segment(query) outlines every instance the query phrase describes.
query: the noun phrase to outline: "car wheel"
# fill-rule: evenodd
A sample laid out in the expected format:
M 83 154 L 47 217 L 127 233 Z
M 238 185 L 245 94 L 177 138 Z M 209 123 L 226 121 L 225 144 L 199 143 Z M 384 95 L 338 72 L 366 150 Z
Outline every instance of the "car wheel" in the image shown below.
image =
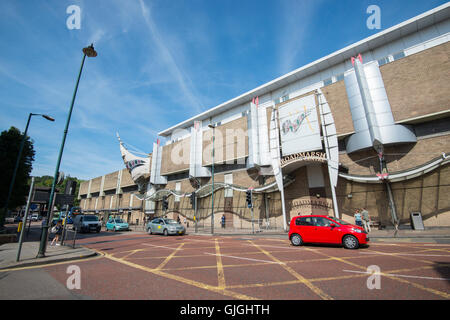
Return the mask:
M 168 230 L 166 229 L 165 228 L 163 232 L 164 236 L 168 236 Z
M 296 234 L 293 234 L 291 237 L 291 242 L 294 246 L 298 246 L 302 245 L 303 241 L 300 235 Z
M 359 247 L 359 243 L 357 238 L 351 235 L 345 235 L 343 239 L 343 244 L 346 249 L 356 249 Z

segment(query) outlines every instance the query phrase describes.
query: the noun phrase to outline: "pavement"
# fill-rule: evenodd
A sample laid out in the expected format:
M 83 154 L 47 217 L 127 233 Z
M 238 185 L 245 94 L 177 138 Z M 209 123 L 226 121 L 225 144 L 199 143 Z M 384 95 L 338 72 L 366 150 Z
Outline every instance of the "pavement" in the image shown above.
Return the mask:
M 25 241 L 22 245 L 20 260 L 16 261 L 18 249 L 18 243 L 8 243 L 0 246 L 0 270 L 19 268 L 64 262 L 75 260 L 83 259 L 96 256 L 97 252 L 86 247 L 79 245 L 72 247 L 71 244 L 62 246 L 51 246 L 48 243 L 45 257 L 41 258 L 36 257 L 39 249 L 40 241 Z M 387 229 L 380 230 L 374 229 L 369 233 L 371 242 L 406 242 L 435 243 L 450 244 L 450 227 L 430 227 L 423 230 L 399 229 L 401 230 Z M 251 236 L 286 239 L 287 233 L 280 229 L 273 230 L 257 229 L 253 234 L 251 229 L 240 229 L 226 228 L 224 229 L 219 227 L 214 229 L 214 235 L 219 236 L 240 236 L 251 237 Z M 195 228 L 191 227 L 187 229 L 187 233 L 199 235 L 211 235 L 211 229 L 208 227 L 198 229 L 196 234 Z M 135 228 L 134 233 L 145 233 L 141 228 Z
M 8 243 L 0 246 L 0 270 L 7 269 L 20 268 L 55 263 L 70 261 L 96 256 L 96 252 L 90 249 L 80 246 L 75 246 L 75 249 L 71 246 L 50 246 L 50 242 L 47 246 L 45 257 L 39 258 L 36 257 L 39 250 L 40 242 L 36 241 L 31 242 L 23 242 L 19 261 L 17 261 L 18 243 Z

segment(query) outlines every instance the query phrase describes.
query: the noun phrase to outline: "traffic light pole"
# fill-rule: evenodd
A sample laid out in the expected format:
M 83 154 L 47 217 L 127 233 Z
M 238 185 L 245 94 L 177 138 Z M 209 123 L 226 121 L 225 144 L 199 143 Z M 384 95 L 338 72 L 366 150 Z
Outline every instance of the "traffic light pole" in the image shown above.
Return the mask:
M 252 195 L 252 190 L 250 191 L 251 203 L 251 211 L 252 227 L 252 234 L 254 234 L 254 209 Z
M 195 233 L 199 232 L 198 231 L 198 226 L 197 209 L 197 198 L 194 192 L 194 212 L 195 228 Z

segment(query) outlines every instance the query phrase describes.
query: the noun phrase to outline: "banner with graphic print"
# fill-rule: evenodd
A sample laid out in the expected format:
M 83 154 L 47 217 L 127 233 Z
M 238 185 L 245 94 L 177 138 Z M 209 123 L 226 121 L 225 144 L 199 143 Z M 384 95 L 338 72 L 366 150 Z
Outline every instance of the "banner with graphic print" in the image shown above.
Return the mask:
M 289 102 L 279 107 L 279 115 L 280 133 L 282 152 L 283 156 L 289 155 L 297 153 L 318 150 L 322 150 L 322 145 L 320 137 L 320 131 L 316 108 L 315 96 L 313 94 L 308 96 Z

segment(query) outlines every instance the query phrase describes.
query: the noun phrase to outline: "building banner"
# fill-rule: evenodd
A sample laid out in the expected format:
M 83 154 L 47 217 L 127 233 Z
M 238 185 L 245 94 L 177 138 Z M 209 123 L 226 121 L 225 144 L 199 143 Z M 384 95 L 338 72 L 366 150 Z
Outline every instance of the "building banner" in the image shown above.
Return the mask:
M 282 152 L 282 156 L 303 152 L 318 150 L 322 149 L 322 145 L 320 137 L 320 131 L 316 108 L 315 96 L 313 94 L 290 102 L 279 107 L 279 114 L 280 132 Z

